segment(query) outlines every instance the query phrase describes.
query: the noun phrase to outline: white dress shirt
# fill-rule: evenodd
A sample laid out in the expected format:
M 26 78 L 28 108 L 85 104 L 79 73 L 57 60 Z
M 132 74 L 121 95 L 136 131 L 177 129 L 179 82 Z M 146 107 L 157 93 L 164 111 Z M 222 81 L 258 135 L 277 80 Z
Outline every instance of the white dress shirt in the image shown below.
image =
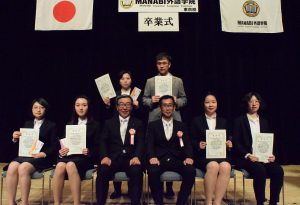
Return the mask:
M 165 135 L 167 140 L 169 141 L 172 136 L 173 130 L 173 119 L 172 119 L 169 121 L 167 121 L 162 118 L 162 119 L 164 130 Z
M 211 116 L 209 116 L 205 114 L 207 123 L 209 128 L 209 130 L 215 130 L 216 128 L 216 113 Z
M 127 90 L 121 89 L 121 95 L 130 95 L 131 89 L 131 88 Z
M 120 125 L 120 133 L 123 144 L 125 143 L 125 138 L 127 129 L 130 116 L 129 116 L 126 118 L 125 119 L 120 116 L 119 115 Z
M 83 119 L 83 120 L 80 118 L 78 118 L 78 125 L 86 125 L 87 123 L 87 118 Z
M 255 135 L 258 133 L 260 133 L 260 127 L 259 118 L 258 114 L 256 118 L 251 117 L 248 113 L 247 115 L 248 121 L 249 121 L 251 134 L 252 138 L 252 142 L 256 141 L 255 140 Z M 244 157 L 247 158 L 249 154 L 249 153 Z M 253 149 L 253 142 L 252 144 L 252 151 Z
M 40 129 L 40 128 L 44 121 L 44 119 L 40 120 L 36 119 L 34 119 L 34 129 Z

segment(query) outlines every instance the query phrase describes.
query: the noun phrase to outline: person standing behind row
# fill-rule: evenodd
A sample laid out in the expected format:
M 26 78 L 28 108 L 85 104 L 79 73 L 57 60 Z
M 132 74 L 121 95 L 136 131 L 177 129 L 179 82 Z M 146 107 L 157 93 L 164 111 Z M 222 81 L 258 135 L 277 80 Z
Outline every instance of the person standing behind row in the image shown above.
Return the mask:
M 195 167 L 200 168 L 205 174 L 204 183 L 206 200 L 205 203 L 207 205 L 220 205 L 227 188 L 229 182 L 230 176 L 231 167 L 230 162 L 231 162 L 229 152 L 232 147 L 232 142 L 228 139 L 229 133 L 226 119 L 219 117 L 216 112 L 218 103 L 216 97 L 213 93 L 209 92 L 205 96 L 203 101 L 204 113 L 202 116 L 197 117 L 192 121 L 191 128 L 191 136 L 193 144 L 194 149 Z M 226 144 L 227 146 L 227 157 L 224 159 L 206 159 L 206 130 L 216 130 L 218 129 L 225 129 L 227 138 Z
M 89 98 L 86 96 L 82 95 L 75 98 L 74 105 L 74 109 L 73 114 L 71 120 L 67 125 L 86 125 L 86 145 L 87 147 L 82 150 L 82 154 L 70 155 L 68 157 L 69 147 L 62 147 L 59 151 L 59 158 L 55 170 L 53 178 L 53 186 L 54 204 L 57 205 L 61 204 L 61 200 L 63 191 L 64 183 L 65 178 L 67 177 L 70 183 L 70 187 L 73 199 L 74 205 L 80 205 L 81 189 L 81 181 L 84 177 L 87 170 L 93 168 L 95 161 L 94 159 L 97 153 L 97 143 L 100 137 L 100 125 L 97 121 L 93 120 L 91 106 Z
M 173 113 L 173 118 L 178 121 L 182 121 L 182 118 L 179 109 L 180 109 L 185 106 L 186 106 L 187 102 L 186 94 L 184 88 L 182 79 L 172 75 L 169 71 L 169 70 L 171 66 L 171 57 L 169 54 L 162 52 L 163 53 L 159 53 L 156 57 L 156 67 L 159 73 L 157 74 L 160 76 L 172 76 L 172 95 L 175 101 L 176 106 L 176 110 Z M 159 96 L 155 95 L 155 77 L 151 77 L 153 78 L 148 79 L 145 86 L 143 98 L 143 103 L 149 110 L 149 115 L 148 122 L 151 122 L 156 120 L 161 119 L 161 111 L 158 105 L 159 99 L 163 96 Z
M 15 200 L 18 182 L 19 182 L 21 191 L 21 205 L 28 205 L 28 199 L 30 191 L 31 183 L 31 175 L 36 171 L 41 171 L 48 168 L 52 167 L 53 163 L 55 163 L 56 155 L 58 146 L 58 142 L 56 124 L 50 121 L 45 118 L 47 111 L 48 113 L 49 106 L 48 102 L 43 98 L 38 98 L 32 101 L 32 113 L 34 120 L 26 121 L 23 128 L 30 128 L 39 129 L 39 140 L 43 142 L 44 144 L 41 150 L 38 154 L 33 154 L 32 157 L 18 157 L 13 160 L 9 165 L 6 178 L 7 183 L 8 197 L 8 205 L 16 205 Z M 18 145 L 19 138 L 23 135 L 20 131 L 15 131 L 13 134 L 12 139 L 15 144 Z
M 268 121 L 259 115 L 258 114 L 259 109 L 264 107 L 264 103 L 262 97 L 258 93 L 254 92 L 249 92 L 243 99 L 243 103 L 246 113 L 237 118 L 234 123 L 233 135 L 234 151 L 234 155 L 236 158 L 236 163 L 237 167 L 247 170 L 253 177 L 253 183 L 256 200 L 257 205 L 263 205 L 265 200 L 265 194 L 266 178 L 270 176 L 270 205 L 276 205 L 279 200 L 279 196 L 283 183 L 283 179 L 284 173 L 282 168 L 279 164 L 275 162 L 275 155 L 269 156 L 267 163 L 261 162 L 258 161 L 258 157 L 253 154 L 253 149 L 252 149 L 254 138 L 257 133 L 270 133 L 271 130 L 268 124 Z
M 162 52 L 156 55 L 156 67 L 158 71 L 158 76 L 172 76 L 172 95 L 175 101 L 175 109 L 172 116 L 176 121 L 183 121 L 179 110 L 187 104 L 187 99 L 186 94 L 184 88 L 182 79 L 172 75 L 169 71 L 171 64 L 172 58 L 168 53 Z M 147 80 L 144 91 L 143 100 L 143 105 L 149 109 L 148 123 L 157 120 L 161 119 L 161 111 L 158 105 L 159 100 L 161 96 L 157 96 L 155 93 L 155 76 Z M 166 198 L 170 198 L 174 196 L 174 193 L 172 187 L 173 182 L 166 182 Z

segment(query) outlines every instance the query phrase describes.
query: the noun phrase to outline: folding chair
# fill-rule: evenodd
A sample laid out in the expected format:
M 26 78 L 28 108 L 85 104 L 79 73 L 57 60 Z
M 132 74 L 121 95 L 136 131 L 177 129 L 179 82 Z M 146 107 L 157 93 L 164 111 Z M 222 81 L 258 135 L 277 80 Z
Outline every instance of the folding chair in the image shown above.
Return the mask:
M 253 178 L 249 172 L 244 169 L 237 169 L 242 172 L 243 178 L 243 204 L 245 205 L 245 179 L 253 179 Z M 282 201 L 283 205 L 284 205 L 284 181 L 283 179 L 282 194 Z
M 171 171 L 166 171 L 162 173 L 160 177 L 160 181 L 163 182 L 167 182 L 182 181 L 182 177 L 179 173 Z M 148 192 L 147 204 L 151 204 L 150 201 L 150 197 L 149 197 L 150 195 L 149 186 L 147 182 L 147 194 Z M 193 204 L 193 199 L 190 195 L 190 204 Z
M 197 204 L 196 193 L 196 183 L 197 179 L 204 179 L 205 175 L 205 171 L 204 173 L 201 169 L 196 168 L 196 173 L 194 189 L 194 203 L 195 205 Z M 236 175 L 234 169 L 231 169 L 230 175 L 231 176 L 229 177 L 234 179 L 234 204 L 236 204 Z M 227 197 L 227 190 L 226 192 L 226 199 Z
M 92 183 L 91 188 L 91 196 L 92 194 L 90 204 L 93 205 L 94 197 L 94 173 L 96 172 L 96 168 L 91 169 L 87 170 L 83 179 L 84 180 L 91 180 Z M 49 180 L 49 197 L 48 204 L 50 204 L 51 196 L 52 195 L 51 190 L 51 182 L 54 175 L 55 170 L 53 170 L 50 175 Z
M 41 204 L 43 205 L 44 203 L 44 186 L 45 172 L 52 170 L 53 169 L 52 167 L 50 168 L 45 169 L 40 172 L 39 171 L 35 171 L 31 176 L 31 179 L 42 179 L 42 195 Z M 1 205 L 2 205 L 3 193 L 3 179 L 6 178 L 7 171 L 2 170 L 1 179 Z M 19 201 L 20 201 L 20 199 L 16 200 Z

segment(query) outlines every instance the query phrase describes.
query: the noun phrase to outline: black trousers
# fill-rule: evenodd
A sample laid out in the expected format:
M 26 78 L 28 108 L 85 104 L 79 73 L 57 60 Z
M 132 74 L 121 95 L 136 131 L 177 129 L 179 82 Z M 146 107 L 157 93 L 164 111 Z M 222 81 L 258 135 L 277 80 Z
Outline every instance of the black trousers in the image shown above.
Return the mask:
M 142 191 L 143 177 L 143 170 L 141 165 L 135 165 L 129 166 L 129 163 L 130 159 L 125 158 L 121 158 L 117 160 L 111 162 L 113 163 L 109 166 L 105 165 L 99 165 L 98 167 L 96 183 L 96 185 L 97 205 L 104 205 L 106 202 L 109 186 L 109 182 L 113 177 L 115 173 L 121 171 L 126 172 L 127 175 L 130 179 L 128 186 L 129 186 L 129 195 L 131 199 L 131 204 L 134 205 L 139 205 Z
M 176 204 L 178 205 L 182 205 L 186 204 L 189 194 L 190 196 L 191 190 L 195 181 L 195 168 L 191 165 L 185 165 L 184 166 L 183 161 L 175 159 L 163 159 L 165 160 L 160 160 L 160 165 L 149 165 L 148 170 L 149 180 L 149 184 L 151 191 L 152 196 L 154 200 L 157 205 L 163 205 L 163 184 L 160 180 L 160 176 L 163 172 L 168 171 L 173 171 L 179 173 L 182 177 L 182 181 Z
M 270 163 L 254 162 L 249 161 L 251 160 L 242 159 L 238 159 L 237 161 L 237 165 L 238 167 L 246 170 L 252 175 L 253 179 L 253 184 L 257 205 L 261 205 L 264 203 L 265 199 L 265 193 L 266 179 L 270 177 L 270 205 L 275 205 L 278 201 L 279 203 L 279 197 L 281 189 L 283 184 L 283 180 L 284 172 L 282 168 L 279 164 L 275 162 Z

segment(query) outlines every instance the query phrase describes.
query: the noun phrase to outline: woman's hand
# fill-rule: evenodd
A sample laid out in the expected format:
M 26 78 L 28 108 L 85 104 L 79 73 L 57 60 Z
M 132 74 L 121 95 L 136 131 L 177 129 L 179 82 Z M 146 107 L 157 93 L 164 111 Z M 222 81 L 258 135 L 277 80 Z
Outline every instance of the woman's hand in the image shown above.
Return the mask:
M 205 149 L 206 145 L 206 142 L 202 141 L 200 141 L 199 145 L 200 149 Z
M 69 151 L 69 150 L 70 149 L 65 147 L 59 150 L 59 155 L 63 157 L 64 156 L 66 156 Z
M 133 100 L 133 105 L 135 109 L 138 109 L 139 107 L 139 103 L 136 99 L 134 102 Z
M 21 136 L 21 132 L 19 131 L 14 131 L 12 137 L 13 137 L 13 141 L 17 141 L 20 137 Z
M 33 158 L 45 158 L 46 156 L 47 155 L 43 152 L 41 152 L 37 154 L 32 154 Z
M 84 148 L 82 154 L 87 156 L 89 153 L 89 152 L 88 148 Z
M 227 148 L 231 149 L 233 147 L 232 142 L 231 140 L 227 140 L 226 143 Z
M 271 156 L 269 156 L 268 161 L 269 162 L 274 162 L 275 160 L 275 156 L 273 155 Z
M 109 97 L 105 97 L 103 100 L 106 106 L 109 107 L 111 106 L 110 98 Z
M 253 162 L 257 162 L 258 161 L 258 157 L 257 157 L 252 154 L 251 153 L 248 157 L 249 160 Z

